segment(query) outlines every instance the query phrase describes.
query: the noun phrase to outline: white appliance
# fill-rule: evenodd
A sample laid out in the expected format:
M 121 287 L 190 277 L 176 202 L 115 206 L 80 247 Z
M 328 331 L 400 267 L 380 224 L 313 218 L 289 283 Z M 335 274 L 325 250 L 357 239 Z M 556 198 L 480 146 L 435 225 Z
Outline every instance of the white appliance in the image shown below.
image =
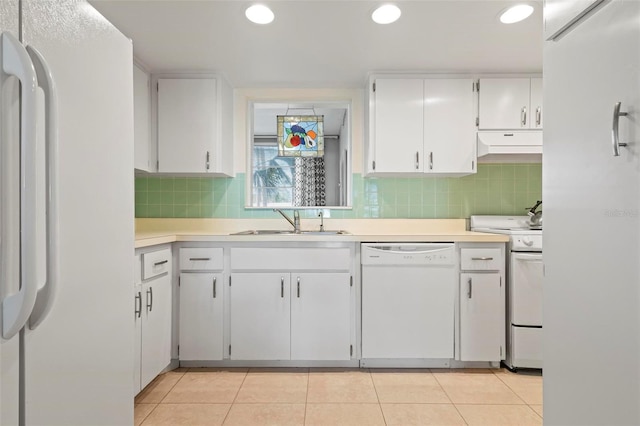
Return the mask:
M 1 0 L 0 7 L 0 302 L 2 311 L 0 329 L 0 425 L 109 425 L 133 423 L 133 351 L 131 285 L 134 241 L 133 168 L 132 43 L 83 0 Z
M 471 231 L 505 234 L 509 236 L 507 252 L 507 347 L 505 363 L 512 371 L 521 368 L 543 368 L 542 328 L 543 324 L 543 278 L 542 229 L 531 229 L 529 216 L 470 216 Z
M 640 2 L 615 0 L 601 2 L 585 1 L 547 0 L 545 4 L 545 21 L 558 16 L 564 22 L 571 22 L 561 35 L 544 43 L 543 61 L 545 113 L 543 175 L 545 248 L 544 339 L 544 423 L 550 425 L 639 425 L 640 419 L 640 222 Z M 601 3 L 599 7 L 572 22 L 573 15 L 563 16 L 566 11 L 587 9 L 590 3 Z
M 454 356 L 454 313 L 456 281 L 456 253 L 453 243 L 410 243 L 388 244 L 365 243 L 361 245 L 362 283 L 362 366 L 375 366 L 373 360 L 396 359 L 429 359 L 442 361 L 432 365 L 446 367 Z

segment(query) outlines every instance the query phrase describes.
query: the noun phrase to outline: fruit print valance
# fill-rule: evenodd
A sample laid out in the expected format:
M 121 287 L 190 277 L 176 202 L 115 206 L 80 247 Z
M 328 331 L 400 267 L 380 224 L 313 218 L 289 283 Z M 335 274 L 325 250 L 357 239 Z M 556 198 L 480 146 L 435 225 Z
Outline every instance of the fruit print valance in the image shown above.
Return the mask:
M 323 116 L 277 116 L 277 136 L 278 140 L 279 156 L 310 157 L 322 157 L 324 154 L 324 143 Z

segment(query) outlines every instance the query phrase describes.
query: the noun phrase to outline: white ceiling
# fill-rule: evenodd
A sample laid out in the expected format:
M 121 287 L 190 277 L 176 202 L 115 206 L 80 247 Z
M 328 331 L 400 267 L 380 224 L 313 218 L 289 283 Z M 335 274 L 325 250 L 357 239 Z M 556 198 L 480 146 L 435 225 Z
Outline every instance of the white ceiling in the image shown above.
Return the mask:
M 206 71 L 223 73 L 234 87 L 271 87 L 362 88 L 368 72 L 515 72 L 532 73 L 542 71 L 542 5 L 540 0 L 529 1 L 535 8 L 534 15 L 521 23 L 505 25 L 496 20 L 498 13 L 516 0 L 430 0 L 396 1 L 402 10 L 402 17 L 394 24 L 380 25 L 371 22 L 370 14 L 380 1 L 288 0 L 265 0 L 277 16 L 270 25 L 253 25 L 244 16 L 244 10 L 253 2 L 241 0 L 228 1 L 146 0 L 92 0 L 92 4 L 109 20 L 133 41 L 135 56 L 152 72 L 175 71 Z

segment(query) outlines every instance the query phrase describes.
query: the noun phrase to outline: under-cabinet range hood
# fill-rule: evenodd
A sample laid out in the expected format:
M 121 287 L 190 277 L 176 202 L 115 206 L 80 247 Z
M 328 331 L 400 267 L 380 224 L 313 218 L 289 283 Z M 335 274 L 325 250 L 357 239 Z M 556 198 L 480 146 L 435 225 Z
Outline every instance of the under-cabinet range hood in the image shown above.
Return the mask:
M 477 154 L 480 162 L 489 162 L 493 161 L 504 162 L 541 162 L 542 150 L 542 131 L 479 131 L 477 134 Z

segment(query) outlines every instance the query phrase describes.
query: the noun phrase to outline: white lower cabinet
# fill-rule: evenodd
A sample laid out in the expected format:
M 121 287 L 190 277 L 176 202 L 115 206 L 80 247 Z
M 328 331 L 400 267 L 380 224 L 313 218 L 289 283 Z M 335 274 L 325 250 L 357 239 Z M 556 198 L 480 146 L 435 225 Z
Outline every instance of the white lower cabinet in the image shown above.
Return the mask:
M 502 356 L 501 350 L 502 330 L 505 326 L 503 312 L 501 304 L 504 299 L 501 295 L 500 274 L 461 273 L 460 306 L 461 340 L 461 361 L 499 361 Z
M 346 273 L 301 273 L 291 275 L 291 360 L 350 360 L 352 349 L 350 343 L 350 303 L 351 299 L 350 274 Z
M 141 333 L 142 327 L 142 291 L 141 256 L 137 254 L 134 259 L 134 334 L 134 354 L 133 363 L 134 367 L 133 384 L 134 394 L 141 392 L 141 353 L 142 337 Z
M 197 361 L 222 360 L 224 356 L 224 321 L 225 297 L 224 252 L 222 247 L 180 247 L 179 252 L 179 267 L 181 272 L 179 279 L 179 300 L 178 329 L 179 337 L 178 356 L 181 361 Z
M 461 267 L 459 297 L 460 321 L 459 327 L 460 331 L 459 360 L 464 361 L 481 361 L 498 362 L 505 359 L 506 319 L 506 305 L 504 281 L 505 263 L 504 244 L 477 246 L 469 245 L 461 249 Z
M 223 360 L 223 273 L 191 273 L 183 272 L 180 277 L 179 334 L 179 360 Z
M 325 248 L 317 245 L 301 245 L 297 247 L 232 247 L 230 251 L 229 323 L 229 359 L 234 360 L 296 361 L 351 361 L 355 334 L 355 301 L 351 272 L 354 261 L 354 246 Z
M 141 260 L 136 256 L 137 265 L 136 269 L 142 281 L 134 285 L 134 316 L 135 320 L 134 367 L 134 389 L 136 393 L 142 389 L 169 365 L 171 361 L 172 321 L 172 300 L 171 249 L 162 249 L 141 254 Z
M 277 272 L 273 273 L 235 273 L 231 275 L 230 306 L 230 358 L 240 360 L 349 360 L 351 356 L 351 290 L 349 273 L 299 273 Z
M 252 360 L 290 360 L 290 280 L 289 273 L 235 273 L 231 275 L 230 300 L 230 343 L 229 354 L 231 359 Z
M 149 383 L 170 364 L 171 358 L 172 293 L 171 288 L 171 276 L 167 274 L 159 278 L 142 284 L 142 298 L 143 306 L 142 313 L 141 366 L 141 389 Z

